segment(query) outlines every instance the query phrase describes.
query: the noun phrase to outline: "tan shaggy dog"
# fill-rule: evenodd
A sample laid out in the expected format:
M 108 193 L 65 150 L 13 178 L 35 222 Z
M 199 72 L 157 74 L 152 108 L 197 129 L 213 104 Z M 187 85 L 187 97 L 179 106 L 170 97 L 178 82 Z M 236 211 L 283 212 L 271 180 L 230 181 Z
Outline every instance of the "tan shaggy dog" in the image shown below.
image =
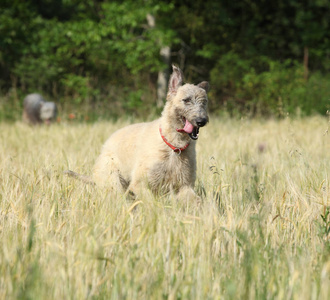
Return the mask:
M 208 102 L 207 93 L 209 86 L 208 82 L 202 82 L 198 85 L 188 84 L 182 85 L 183 79 L 182 71 L 177 67 L 173 65 L 173 72 L 170 77 L 166 104 L 160 118 L 152 122 L 135 124 L 123 128 L 113 133 L 105 143 L 93 169 L 93 181 L 96 185 L 108 187 L 124 193 L 132 192 L 137 197 L 142 193 L 143 189 L 148 188 L 155 194 L 175 193 L 179 199 L 200 199 L 193 190 L 196 177 L 196 158 L 195 145 L 199 132 L 199 128 L 205 125 L 208 121 L 207 106 Z M 76 176 L 74 172 L 68 171 L 69 175 Z

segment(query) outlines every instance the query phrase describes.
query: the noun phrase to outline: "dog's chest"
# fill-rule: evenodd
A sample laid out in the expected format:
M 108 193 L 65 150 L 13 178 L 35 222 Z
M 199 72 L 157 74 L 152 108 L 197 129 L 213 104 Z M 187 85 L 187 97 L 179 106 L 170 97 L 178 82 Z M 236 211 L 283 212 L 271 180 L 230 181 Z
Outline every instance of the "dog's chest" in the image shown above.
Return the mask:
M 175 190 L 179 189 L 182 185 L 190 185 L 194 183 L 195 179 L 195 174 L 196 170 L 195 163 L 195 158 L 190 155 L 184 154 L 179 155 L 173 152 L 172 151 L 169 155 L 165 155 L 163 160 L 157 162 L 153 166 L 148 173 L 148 179 L 151 190 L 158 191 L 167 192 L 171 190 Z

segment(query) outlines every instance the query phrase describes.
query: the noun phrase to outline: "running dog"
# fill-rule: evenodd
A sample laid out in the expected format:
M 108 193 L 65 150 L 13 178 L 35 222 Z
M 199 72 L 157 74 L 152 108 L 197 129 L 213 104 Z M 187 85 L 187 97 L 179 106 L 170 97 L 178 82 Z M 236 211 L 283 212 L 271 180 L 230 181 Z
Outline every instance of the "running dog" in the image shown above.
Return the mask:
M 171 193 L 176 195 L 178 199 L 200 199 L 193 190 L 196 177 L 196 154 L 195 145 L 199 135 L 199 130 L 208 123 L 209 119 L 207 110 L 208 100 L 207 93 L 209 89 L 209 82 L 203 81 L 197 85 L 189 84 L 183 84 L 183 72 L 177 67 L 172 65 L 173 71 L 170 77 L 165 107 L 160 118 L 152 122 L 129 125 L 113 133 L 105 143 L 93 169 L 92 180 L 71 171 L 66 171 L 69 175 L 80 178 L 86 182 L 93 182 L 97 185 L 107 187 L 123 193 L 133 193 L 138 198 L 145 188 L 149 188 L 154 194 L 162 194 Z

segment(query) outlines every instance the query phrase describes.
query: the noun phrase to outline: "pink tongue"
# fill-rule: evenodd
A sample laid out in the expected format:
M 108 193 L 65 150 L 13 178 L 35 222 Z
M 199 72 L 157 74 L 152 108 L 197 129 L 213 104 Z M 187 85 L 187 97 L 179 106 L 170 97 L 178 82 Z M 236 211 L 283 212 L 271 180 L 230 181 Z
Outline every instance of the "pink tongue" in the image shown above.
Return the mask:
M 185 125 L 183 129 L 183 131 L 189 134 L 193 132 L 194 126 L 187 120 L 186 119 Z

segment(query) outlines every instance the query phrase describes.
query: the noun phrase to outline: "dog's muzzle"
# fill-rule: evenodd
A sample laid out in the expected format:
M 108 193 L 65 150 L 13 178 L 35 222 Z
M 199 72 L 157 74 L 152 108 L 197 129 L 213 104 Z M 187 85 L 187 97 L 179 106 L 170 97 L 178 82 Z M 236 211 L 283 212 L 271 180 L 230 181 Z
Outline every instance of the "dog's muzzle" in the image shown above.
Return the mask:
M 208 120 L 208 119 L 204 117 L 196 118 L 194 122 L 197 126 L 195 126 L 184 117 L 182 117 L 183 122 L 184 124 L 184 128 L 180 129 L 176 129 L 178 132 L 187 133 L 191 139 L 196 140 L 198 139 L 199 129 L 199 128 L 204 126 L 207 124 Z

